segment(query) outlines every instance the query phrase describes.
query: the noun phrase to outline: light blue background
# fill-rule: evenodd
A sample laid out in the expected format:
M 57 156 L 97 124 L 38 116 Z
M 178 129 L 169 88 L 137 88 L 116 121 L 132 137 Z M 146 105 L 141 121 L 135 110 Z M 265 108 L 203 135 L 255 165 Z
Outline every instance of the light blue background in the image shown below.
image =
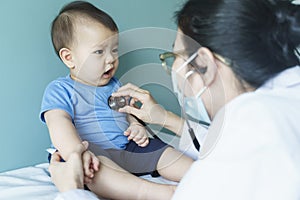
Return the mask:
M 46 126 L 41 123 L 38 117 L 42 95 L 46 86 L 51 80 L 67 74 L 67 69 L 56 56 L 53 50 L 50 38 L 50 24 L 62 6 L 71 1 L 63 0 L 22 0 L 1 1 L 0 14 L 1 35 L 0 40 L 1 76 L 0 80 L 1 94 L 1 114 L 0 118 L 1 126 L 0 131 L 1 135 L 0 146 L 0 171 L 18 168 L 43 162 L 47 162 L 45 149 L 49 146 L 50 142 Z M 175 11 L 179 9 L 183 0 L 94 0 L 89 1 L 111 15 L 119 26 L 120 32 L 136 28 L 149 27 L 160 27 L 176 30 L 176 26 L 172 17 Z M 152 78 L 166 79 L 167 85 L 162 87 L 158 84 L 152 84 L 148 82 L 143 87 L 151 90 L 156 100 L 168 109 L 178 112 L 177 103 L 169 89 L 170 78 L 161 73 L 157 74 L 159 60 L 157 56 L 160 50 L 144 49 L 127 53 L 120 58 L 121 67 L 116 75 L 122 79 L 127 74 L 125 82 L 131 81 L 135 83 Z M 170 40 L 169 49 L 175 36 L 171 35 L 166 39 Z M 133 69 L 139 71 L 138 76 L 134 75 L 135 70 L 129 71 Z M 163 42 L 163 38 L 151 38 Z M 148 70 L 140 72 L 141 67 Z M 129 43 L 135 41 L 125 41 Z M 154 70 L 149 70 L 152 66 Z

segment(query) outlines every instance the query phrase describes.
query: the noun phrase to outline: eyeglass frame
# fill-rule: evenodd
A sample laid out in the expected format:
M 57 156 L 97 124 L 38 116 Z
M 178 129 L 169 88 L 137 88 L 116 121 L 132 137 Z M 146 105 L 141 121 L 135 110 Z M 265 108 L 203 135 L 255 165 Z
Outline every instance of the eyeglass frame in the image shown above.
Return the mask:
M 175 60 L 176 56 L 176 55 L 180 55 L 179 52 L 172 52 L 169 51 L 159 54 L 159 59 L 161 60 L 161 64 L 163 68 L 167 73 L 169 75 L 171 75 L 172 66 L 168 67 L 167 64 L 166 59 L 169 58 L 174 57 Z M 222 56 L 218 54 L 213 52 L 214 57 L 226 65 L 231 66 L 233 65 L 233 61 L 232 60 Z M 201 72 L 199 73 L 203 73 L 203 71 L 199 69 L 196 70 Z M 204 71 L 206 71 L 205 69 Z

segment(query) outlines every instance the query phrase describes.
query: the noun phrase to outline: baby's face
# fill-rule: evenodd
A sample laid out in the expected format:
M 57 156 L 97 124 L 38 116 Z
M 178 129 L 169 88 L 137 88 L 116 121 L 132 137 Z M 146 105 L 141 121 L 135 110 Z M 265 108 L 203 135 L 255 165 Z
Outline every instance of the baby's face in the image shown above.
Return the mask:
M 102 86 L 107 84 L 114 75 L 117 69 L 119 63 L 118 58 L 118 34 L 110 30 L 101 24 L 96 22 L 89 22 L 86 24 L 79 24 L 76 29 L 75 36 L 76 39 L 71 50 L 72 52 L 72 57 L 75 67 L 71 69 L 71 75 L 76 78 L 76 80 L 81 82 L 85 84 L 96 86 Z

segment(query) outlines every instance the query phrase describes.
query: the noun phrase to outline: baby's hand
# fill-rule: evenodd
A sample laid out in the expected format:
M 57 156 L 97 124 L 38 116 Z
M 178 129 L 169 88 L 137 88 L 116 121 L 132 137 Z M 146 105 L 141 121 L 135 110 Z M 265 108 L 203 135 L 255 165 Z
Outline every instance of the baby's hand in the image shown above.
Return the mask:
M 141 124 L 133 123 L 134 124 L 130 124 L 130 126 L 128 128 L 124 133 L 125 136 L 128 136 L 128 140 L 132 140 L 137 144 L 142 147 L 148 146 L 149 140 L 146 130 Z
M 84 178 L 84 184 L 91 183 L 94 176 L 94 173 L 98 171 L 99 169 L 100 162 L 99 159 L 90 151 L 88 150 L 84 152 L 82 156 L 83 164 L 84 173 L 85 177 Z

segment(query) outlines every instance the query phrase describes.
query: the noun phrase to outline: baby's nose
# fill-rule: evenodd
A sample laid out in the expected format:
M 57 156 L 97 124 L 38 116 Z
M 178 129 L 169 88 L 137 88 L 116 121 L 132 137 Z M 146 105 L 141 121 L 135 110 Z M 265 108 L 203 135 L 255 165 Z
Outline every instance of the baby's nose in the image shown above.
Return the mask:
M 106 63 L 108 64 L 112 63 L 115 59 L 113 55 L 110 53 L 108 53 L 106 57 Z

